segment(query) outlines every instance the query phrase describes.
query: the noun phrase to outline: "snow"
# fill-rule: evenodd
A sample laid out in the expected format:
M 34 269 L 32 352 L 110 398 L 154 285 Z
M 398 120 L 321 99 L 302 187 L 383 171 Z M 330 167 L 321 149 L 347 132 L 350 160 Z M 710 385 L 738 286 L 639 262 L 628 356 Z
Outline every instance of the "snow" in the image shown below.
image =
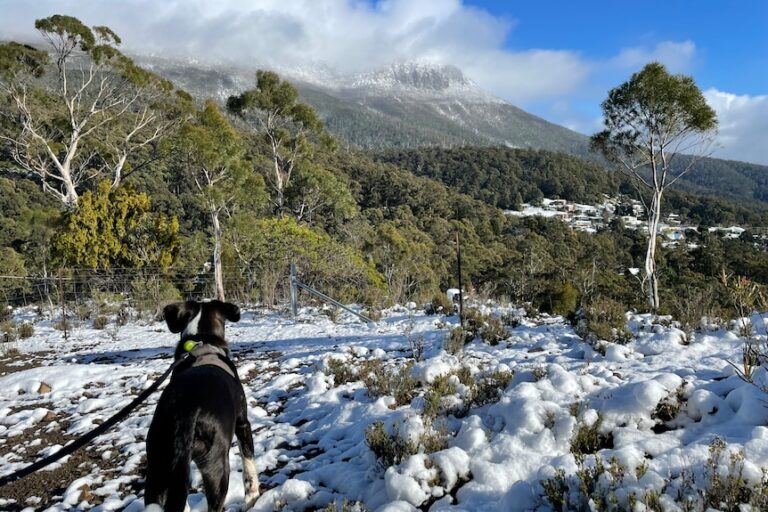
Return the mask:
M 604 356 L 582 341 L 561 318 L 523 319 L 506 341 L 494 347 L 475 341 L 455 356 L 442 351 L 442 339 L 457 318 L 429 316 L 415 308 L 393 308 L 373 327 L 344 316 L 338 324 L 313 309 L 302 310 L 299 321 L 266 309 L 246 311 L 241 322 L 229 326 L 227 333 L 246 392 L 262 492 L 253 510 L 315 510 L 335 501 L 361 502 L 369 510 L 391 512 L 418 510 L 550 510 L 542 495 L 541 479 L 551 478 L 558 467 L 571 474 L 578 469 L 570 445 L 580 426 L 593 426 L 612 438 L 612 445 L 598 452 L 604 460 L 614 457 L 630 469 L 620 497 L 635 490 L 660 489 L 690 468 L 701 472 L 714 436 L 725 438 L 730 450 L 745 449 L 745 478 L 757 482 L 768 463 L 768 415 L 765 392 L 739 379 L 729 361 L 740 362 L 742 343 L 736 323 L 731 329 L 711 327 L 688 339 L 666 319 L 634 314 L 627 318 L 633 337 L 627 345 L 607 344 Z M 176 337 L 161 323 L 135 321 L 113 332 L 93 330 L 87 325 L 78 326 L 66 343 L 49 319 L 35 323 L 35 336 L 16 345 L 23 354 L 38 357 L 41 365 L 0 375 L 0 466 L 4 475 L 64 445 L 108 418 L 154 381 L 169 366 Z M 432 426 L 421 414 L 425 400 L 420 396 L 399 407 L 391 397 L 370 398 L 362 381 L 339 382 L 327 372 L 329 358 L 339 359 L 352 369 L 371 359 L 383 359 L 389 365 L 402 366 L 411 359 L 408 335 L 425 338 L 425 359 L 412 365 L 419 396 L 436 377 L 447 374 L 457 393 L 449 399 L 460 404 L 471 392 L 453 373 L 464 367 L 477 377 L 499 369 L 515 373 L 496 401 L 469 409 L 463 417 L 448 416 L 440 420 L 449 437 L 447 447 L 432 454 L 421 450 L 389 468 L 381 468 L 365 441 L 366 427 L 379 420 L 415 444 Z M 155 394 L 126 420 L 87 447 L 101 461 L 72 482 L 61 482 L 60 499 L 42 505 L 53 511 L 83 508 L 144 511 L 140 478 L 145 437 L 159 393 Z M 230 453 L 231 476 L 226 510 L 238 510 L 243 503 L 242 464 L 236 445 Z M 191 511 L 207 509 L 198 472 L 195 468 L 188 503 Z M 660 403 L 681 400 L 678 415 L 661 429 L 655 415 Z M 759 368 L 754 375 L 757 384 L 768 384 L 768 372 Z M 83 502 L 83 484 L 101 504 Z M 648 469 L 638 481 L 633 470 L 644 463 Z M 0 488 L 0 508 L 9 503 Z M 24 506 L 42 506 L 32 496 Z M 486 311 L 513 311 L 490 305 Z M 45 435 L 60 430 L 54 442 Z M 758 325 L 765 319 L 755 316 L 750 321 Z

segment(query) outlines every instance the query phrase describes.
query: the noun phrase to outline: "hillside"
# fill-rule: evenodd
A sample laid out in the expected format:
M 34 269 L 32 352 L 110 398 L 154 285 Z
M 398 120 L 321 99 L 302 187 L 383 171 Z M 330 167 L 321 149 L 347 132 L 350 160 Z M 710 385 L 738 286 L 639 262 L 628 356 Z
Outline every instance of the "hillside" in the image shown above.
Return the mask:
M 543 149 L 563 152 L 600 163 L 605 162 L 589 150 L 587 136 L 549 122 L 484 92 L 455 67 L 405 62 L 362 74 L 341 76 L 324 68 L 283 71 L 299 89 L 302 98 L 316 109 L 330 131 L 342 141 L 356 147 L 378 151 L 397 148 L 410 149 L 427 146 L 454 147 L 467 145 Z M 703 195 L 725 198 L 761 207 L 768 206 L 768 166 L 711 158 L 698 162 L 695 170 L 679 182 L 679 189 Z M 138 57 L 139 61 L 199 98 L 210 97 L 223 101 L 229 96 L 253 86 L 253 69 L 211 65 L 151 57 Z M 684 166 L 687 158 L 681 157 L 679 165 Z
M 554 153 L 543 150 L 529 150 L 481 146 L 454 148 L 431 147 L 409 150 L 392 150 L 375 153 L 374 158 L 409 170 L 417 175 L 432 178 L 488 204 L 504 209 L 515 209 L 523 202 L 534 202 L 544 197 L 592 204 L 602 201 L 602 194 L 613 196 L 622 193 L 637 197 L 637 191 L 625 176 L 607 171 L 599 165 L 562 153 Z M 741 181 L 732 180 L 722 196 L 728 199 L 716 199 L 703 194 L 705 187 L 692 185 L 668 192 L 665 208 L 687 216 L 692 222 L 710 225 L 736 223 L 746 225 L 763 226 L 768 224 L 768 208 L 761 203 L 738 200 L 737 190 L 745 194 L 749 191 L 749 184 L 755 184 L 745 178 Z M 716 171 L 738 169 L 753 170 L 759 166 L 706 158 L 701 164 L 712 172 L 703 172 L 704 179 L 717 177 Z M 721 179 L 711 180 L 710 187 L 721 187 Z

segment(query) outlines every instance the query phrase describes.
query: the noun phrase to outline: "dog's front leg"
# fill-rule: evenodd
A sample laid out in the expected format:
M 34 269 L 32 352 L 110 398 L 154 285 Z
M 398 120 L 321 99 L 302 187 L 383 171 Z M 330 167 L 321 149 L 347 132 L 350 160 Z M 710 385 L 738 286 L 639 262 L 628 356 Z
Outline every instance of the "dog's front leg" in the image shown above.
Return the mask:
M 255 452 L 251 427 L 247 415 L 246 402 L 244 397 L 237 419 L 235 431 L 242 459 L 243 475 L 243 481 L 245 492 L 245 501 L 244 510 L 248 510 L 254 506 L 259 495 L 259 483 L 258 474 L 255 463 Z

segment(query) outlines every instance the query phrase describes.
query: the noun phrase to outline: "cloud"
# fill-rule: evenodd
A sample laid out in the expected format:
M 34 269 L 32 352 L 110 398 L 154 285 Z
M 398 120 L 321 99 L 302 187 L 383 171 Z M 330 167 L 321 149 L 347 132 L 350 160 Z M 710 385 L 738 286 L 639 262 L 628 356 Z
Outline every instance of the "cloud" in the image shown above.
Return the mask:
M 609 66 L 625 69 L 638 70 L 648 63 L 656 61 L 664 64 L 671 73 L 689 72 L 695 62 L 696 50 L 696 44 L 689 40 L 683 41 L 660 41 L 653 48 L 641 47 L 622 48 L 617 56 L 609 61 Z
M 368 70 L 396 61 L 421 60 L 457 65 L 483 88 L 510 101 L 519 103 L 575 91 L 590 73 L 590 64 L 577 53 L 565 50 L 536 49 L 516 51 L 503 47 L 515 24 L 514 20 L 496 17 L 483 10 L 465 5 L 459 0 L 383 0 L 376 2 L 357 0 L 219 0 L 215 2 L 200 0 L 123 0 L 119 2 L 92 0 L 4 0 L 0 31 L 13 37 L 34 35 L 33 20 L 56 13 L 67 13 L 78 17 L 87 24 L 106 24 L 123 38 L 125 47 L 134 51 L 232 61 L 247 65 L 285 69 L 320 64 L 345 72 Z
M 737 95 L 711 88 L 704 92 L 707 102 L 717 112 L 719 123 L 718 146 L 714 156 L 721 158 L 753 162 L 768 165 L 768 144 L 766 144 L 766 134 L 768 134 L 768 95 L 753 96 L 745 95 Z

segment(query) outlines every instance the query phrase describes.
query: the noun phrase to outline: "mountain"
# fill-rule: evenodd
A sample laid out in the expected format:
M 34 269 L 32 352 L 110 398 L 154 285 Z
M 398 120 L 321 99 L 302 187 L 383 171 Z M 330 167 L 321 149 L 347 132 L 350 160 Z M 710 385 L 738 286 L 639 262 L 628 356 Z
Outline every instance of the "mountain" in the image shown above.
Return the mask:
M 452 146 L 465 145 L 497 145 L 540 148 L 588 156 L 587 139 L 582 135 L 528 113 L 487 93 L 455 67 L 424 62 L 401 62 L 377 70 L 356 74 L 342 75 L 321 66 L 314 66 L 310 69 L 279 71 L 296 85 L 303 99 L 317 110 L 331 132 L 341 139 L 364 149 L 413 148 L 428 145 Z M 172 80 L 178 85 L 198 97 L 211 97 L 221 100 L 254 85 L 254 68 L 241 68 L 223 65 L 207 65 L 194 62 L 140 56 L 136 59 L 144 66 Z
M 588 137 L 544 120 L 487 93 L 455 67 L 427 62 L 401 62 L 368 72 L 346 75 L 317 63 L 298 69 L 276 70 L 296 85 L 303 99 L 317 110 L 330 132 L 348 144 L 369 150 L 410 149 L 427 146 L 455 147 L 466 146 L 496 146 L 543 149 L 563 152 L 600 163 L 605 163 L 588 149 Z M 700 194 L 740 201 L 763 208 L 768 207 L 768 166 L 708 158 L 697 163 L 695 169 L 679 182 L 678 188 Z M 221 101 L 254 85 L 254 72 L 260 66 L 244 67 L 167 59 L 151 56 L 137 56 L 137 62 L 168 78 L 197 97 L 212 97 Z M 686 157 L 681 157 L 678 165 L 686 165 Z

